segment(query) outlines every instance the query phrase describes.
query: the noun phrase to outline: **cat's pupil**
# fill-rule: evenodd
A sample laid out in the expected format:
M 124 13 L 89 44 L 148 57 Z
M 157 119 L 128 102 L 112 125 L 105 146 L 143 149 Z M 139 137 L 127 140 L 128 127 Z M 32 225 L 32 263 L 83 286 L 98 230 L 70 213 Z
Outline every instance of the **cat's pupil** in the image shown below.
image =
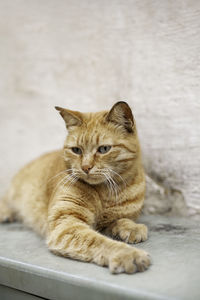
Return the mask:
M 98 148 L 98 152 L 100 152 L 102 154 L 107 153 L 111 148 L 111 146 L 101 146 Z
M 82 154 L 82 150 L 80 148 L 76 147 L 72 147 L 72 151 L 76 154 L 82 155 L 80 154 Z

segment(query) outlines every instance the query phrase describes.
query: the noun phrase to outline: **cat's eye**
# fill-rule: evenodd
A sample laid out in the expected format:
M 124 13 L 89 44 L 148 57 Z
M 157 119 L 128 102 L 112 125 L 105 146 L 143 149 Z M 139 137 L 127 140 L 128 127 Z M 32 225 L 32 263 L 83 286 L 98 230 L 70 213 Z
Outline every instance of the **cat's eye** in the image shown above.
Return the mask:
M 104 146 L 100 146 L 97 151 L 102 154 L 104 154 L 108 152 L 111 148 L 111 146 L 105 145 Z
M 81 155 L 82 154 L 82 150 L 80 148 L 76 147 L 72 147 L 71 149 L 73 153 L 74 152 L 76 154 Z

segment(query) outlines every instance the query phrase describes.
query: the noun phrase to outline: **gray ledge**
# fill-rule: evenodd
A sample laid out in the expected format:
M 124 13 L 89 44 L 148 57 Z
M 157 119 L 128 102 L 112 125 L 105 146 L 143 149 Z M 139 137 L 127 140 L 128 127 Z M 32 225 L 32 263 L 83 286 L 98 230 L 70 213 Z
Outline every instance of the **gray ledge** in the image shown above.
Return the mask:
M 102 268 L 92 264 L 72 260 L 56 256 L 50 253 L 47 248 L 44 241 L 33 232 L 18 223 L 0 225 L 0 283 L 6 290 L 10 288 L 31 294 L 30 300 L 37 296 L 42 298 L 58 300 L 69 299 L 83 300 L 118 299 L 190 299 L 195 300 L 200 299 L 200 290 L 199 286 L 200 278 L 200 225 L 188 219 L 156 216 L 144 216 L 141 220 L 149 226 L 149 240 L 136 246 L 146 250 L 151 254 L 152 260 L 152 265 L 148 271 L 131 275 L 122 274 L 118 275 L 111 275 L 107 268 Z

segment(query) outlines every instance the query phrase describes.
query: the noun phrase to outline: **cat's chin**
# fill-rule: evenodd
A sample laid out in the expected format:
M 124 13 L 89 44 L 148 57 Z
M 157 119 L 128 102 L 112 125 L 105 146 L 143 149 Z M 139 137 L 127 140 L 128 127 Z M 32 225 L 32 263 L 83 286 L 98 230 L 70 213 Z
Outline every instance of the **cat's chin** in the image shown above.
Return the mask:
M 83 178 L 82 180 L 87 183 L 91 185 L 96 185 L 101 184 L 106 181 L 105 180 L 104 178 L 92 178 L 92 175 L 91 177 Z

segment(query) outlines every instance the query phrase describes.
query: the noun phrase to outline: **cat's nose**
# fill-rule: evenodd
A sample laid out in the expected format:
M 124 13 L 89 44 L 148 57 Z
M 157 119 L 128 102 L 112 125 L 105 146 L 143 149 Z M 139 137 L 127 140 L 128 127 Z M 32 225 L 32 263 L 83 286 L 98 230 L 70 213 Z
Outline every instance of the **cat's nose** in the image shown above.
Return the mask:
M 82 169 L 86 174 L 90 174 L 89 173 L 92 168 L 92 166 L 90 165 L 84 165 L 83 164 Z

